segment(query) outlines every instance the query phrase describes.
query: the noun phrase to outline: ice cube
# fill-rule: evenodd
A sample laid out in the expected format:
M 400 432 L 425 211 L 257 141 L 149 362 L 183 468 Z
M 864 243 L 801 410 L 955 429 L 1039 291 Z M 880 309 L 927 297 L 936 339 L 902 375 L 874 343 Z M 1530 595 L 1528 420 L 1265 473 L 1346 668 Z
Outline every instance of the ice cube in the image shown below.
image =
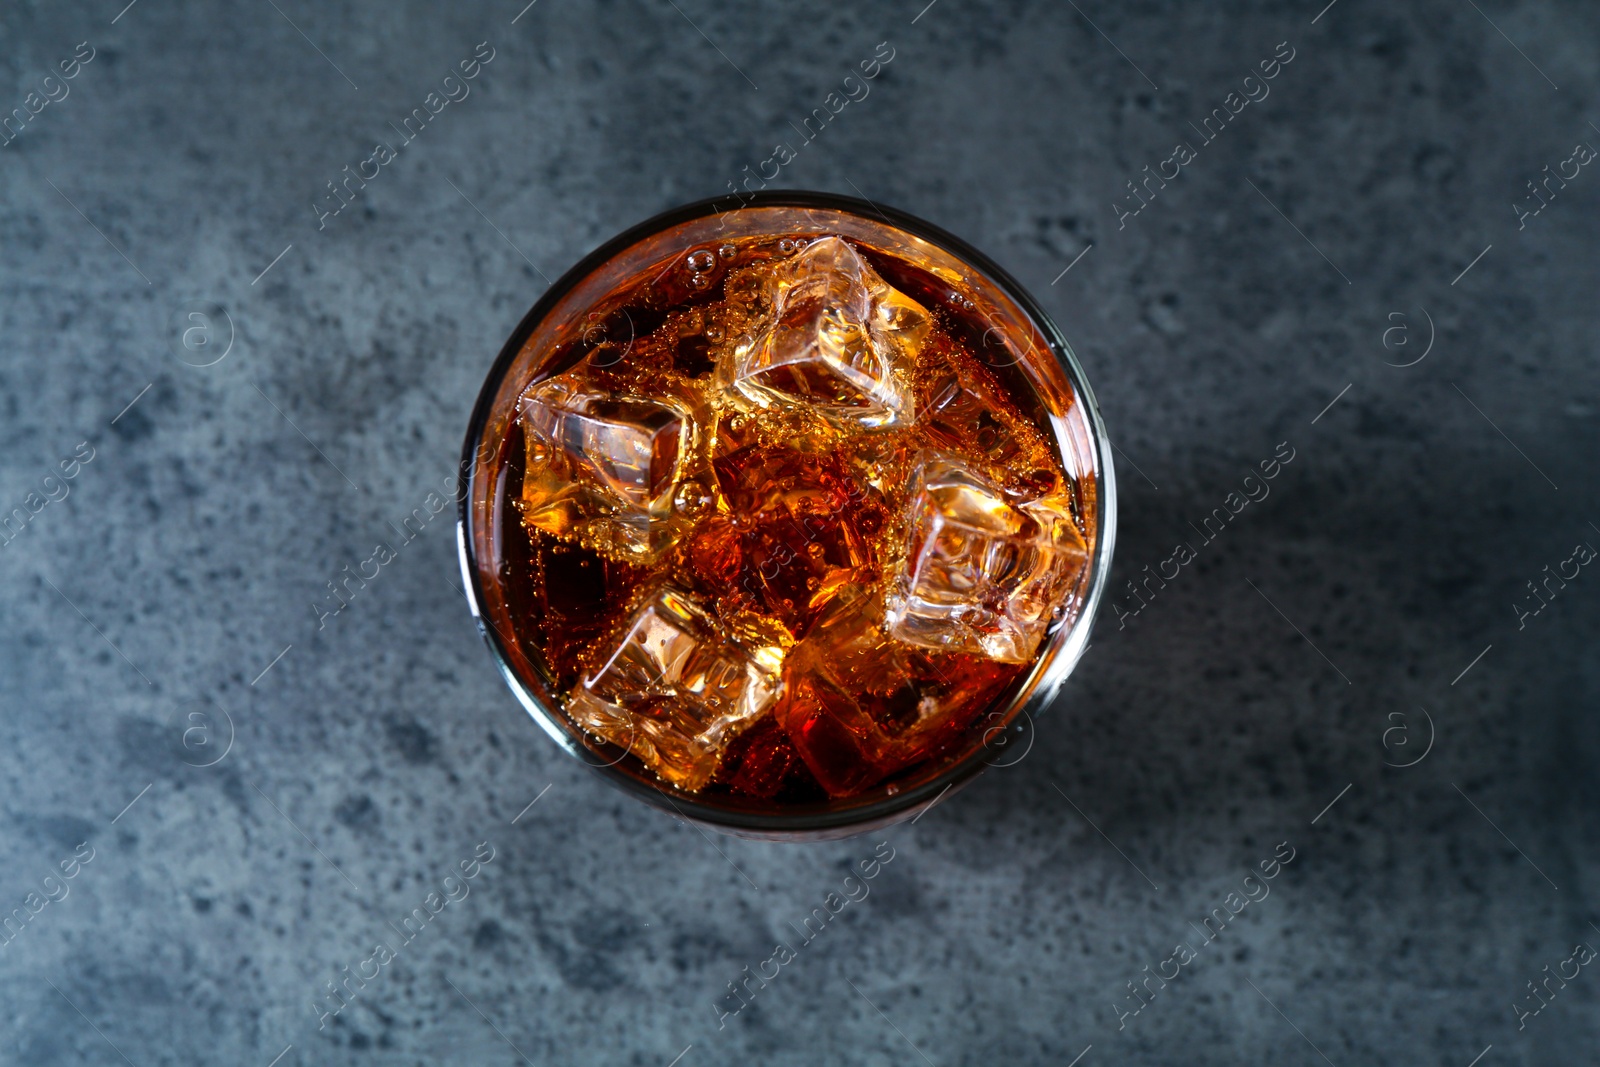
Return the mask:
M 832 797 L 850 795 L 877 781 L 890 771 L 896 762 L 896 742 L 872 711 L 889 697 L 898 710 L 907 700 L 893 701 L 912 681 L 906 656 L 910 650 L 883 632 L 881 599 L 876 588 L 856 590 L 833 603 L 805 639 L 796 646 L 789 664 L 787 692 L 776 713 L 804 763 Z
M 1032 658 L 1055 612 L 1067 597 L 1087 560 L 1087 551 L 1064 497 L 1050 496 L 1014 505 L 992 481 L 949 454 L 926 452 L 918 457 L 907 522 L 909 542 L 905 556 L 894 566 L 887 603 L 890 633 L 909 644 L 979 654 L 1001 662 L 1024 663 Z
M 786 733 L 808 769 L 831 797 L 842 797 L 857 793 L 889 774 L 893 746 L 852 697 L 821 676 L 807 673 L 796 677 L 780 713 Z
M 858 588 L 834 600 L 807 637 L 791 650 L 785 694 L 775 713 L 804 763 L 832 797 L 855 794 L 949 743 L 982 712 L 1011 675 L 987 659 L 931 652 L 905 644 L 886 631 L 881 587 Z
M 768 710 L 781 692 L 781 671 L 785 650 L 780 643 L 764 643 L 765 635 L 733 632 L 733 627 L 721 624 L 689 593 L 667 584 L 651 595 L 627 622 L 619 639 L 599 667 L 586 673 L 568 701 L 567 713 L 580 727 L 628 749 L 665 781 L 691 792 L 699 790 L 711 779 L 725 745 Z
M 929 431 L 954 449 L 978 455 L 997 467 L 1006 468 L 1014 466 L 1027 450 L 1022 430 L 1005 418 L 1005 405 L 999 400 L 996 389 L 990 383 L 976 377 L 966 377 L 953 368 L 932 379 L 922 417 Z
M 780 446 L 744 446 L 716 456 L 711 467 L 726 510 L 710 517 L 690 535 L 686 555 L 693 565 L 725 584 L 729 599 L 779 620 L 798 637 L 808 629 L 819 610 L 843 587 L 877 581 L 882 571 L 875 550 L 876 537 L 889 513 L 877 494 L 856 484 L 842 458 L 835 453 L 811 453 Z
M 610 393 L 585 382 L 580 369 L 537 384 L 521 398 L 521 411 L 526 432 L 526 464 L 522 497 L 524 523 L 558 536 L 572 537 L 601 551 L 629 558 L 654 559 L 678 537 L 685 523 L 674 502 L 696 448 L 698 429 L 691 397 L 663 396 L 645 399 Z
M 753 268 L 758 306 L 766 312 L 749 334 L 728 350 L 722 371 L 723 382 L 756 406 L 808 405 L 837 429 L 875 428 L 910 423 L 914 414 L 911 367 L 930 327 L 929 315 L 920 305 L 888 286 L 845 240 L 831 236 L 815 240 L 794 256 L 772 266 Z
M 732 790 L 770 800 L 786 787 L 793 788 L 801 784 L 809 775 L 787 734 L 771 714 L 762 717 L 726 747 L 719 773 Z

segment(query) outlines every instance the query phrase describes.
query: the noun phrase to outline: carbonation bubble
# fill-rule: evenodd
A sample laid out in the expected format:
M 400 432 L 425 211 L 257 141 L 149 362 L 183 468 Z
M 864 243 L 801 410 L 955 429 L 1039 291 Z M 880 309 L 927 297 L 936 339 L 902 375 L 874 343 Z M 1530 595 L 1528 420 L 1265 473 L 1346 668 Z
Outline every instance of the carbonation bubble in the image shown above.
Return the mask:
M 679 487 L 675 494 L 673 503 L 676 510 L 687 516 L 693 516 L 702 511 L 711 501 L 709 493 L 699 481 L 691 478 L 684 481 Z
M 691 270 L 697 273 L 704 273 L 712 269 L 716 264 L 716 255 L 708 249 L 699 249 L 690 253 L 687 259 L 687 263 Z

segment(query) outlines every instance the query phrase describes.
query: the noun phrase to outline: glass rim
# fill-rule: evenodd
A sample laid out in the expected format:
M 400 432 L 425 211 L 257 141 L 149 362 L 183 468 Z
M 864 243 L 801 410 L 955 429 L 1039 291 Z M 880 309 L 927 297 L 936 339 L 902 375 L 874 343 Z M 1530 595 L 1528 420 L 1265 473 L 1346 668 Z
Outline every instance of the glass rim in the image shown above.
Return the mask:
M 736 810 L 701 801 L 689 793 L 673 794 L 668 785 L 647 783 L 611 764 L 598 765 L 585 758 L 595 755 L 573 735 L 578 729 L 559 708 L 547 707 L 521 677 L 497 627 L 485 620 L 479 562 L 472 526 L 473 502 L 479 497 L 479 454 L 498 394 L 532 333 L 571 291 L 603 265 L 646 238 L 680 224 L 751 208 L 789 207 L 840 212 L 887 225 L 938 247 L 959 260 L 1013 301 L 1048 344 L 1079 405 L 1092 447 L 1096 537 L 1081 609 L 1071 623 L 1057 627 L 1014 695 L 1004 704 L 999 729 L 1008 729 L 1023 714 L 1031 720 L 1047 709 L 1085 651 L 1096 612 L 1108 581 L 1116 534 L 1117 499 L 1109 436 L 1084 370 L 1061 331 L 1022 285 L 978 249 L 930 222 L 876 202 L 830 193 L 801 190 L 765 190 L 745 195 L 726 195 L 684 204 L 632 225 L 588 253 L 545 290 L 513 330 L 486 375 L 469 420 L 461 461 L 467 479 L 458 502 L 457 542 L 464 589 L 472 615 L 499 671 L 530 716 L 569 755 L 624 792 L 670 814 L 737 836 L 786 840 L 852 836 L 899 822 L 952 788 L 967 784 L 994 760 L 986 742 L 924 782 L 870 802 L 837 810 L 761 813 Z M 1058 433 L 1051 434 L 1059 453 L 1066 448 Z

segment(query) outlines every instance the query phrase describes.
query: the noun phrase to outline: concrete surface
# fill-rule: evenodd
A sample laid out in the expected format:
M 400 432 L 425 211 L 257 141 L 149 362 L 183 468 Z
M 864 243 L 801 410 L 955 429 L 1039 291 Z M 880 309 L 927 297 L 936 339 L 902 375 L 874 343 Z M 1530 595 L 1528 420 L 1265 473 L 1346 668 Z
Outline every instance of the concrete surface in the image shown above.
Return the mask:
M 1581 1 L 1153 3 L 713 4 L 708 0 L 377 5 L 74 0 L 0 10 L 0 108 L 23 108 L 0 152 L 0 511 L 24 510 L 0 550 L 0 909 L 14 918 L 0 957 L 4 1064 L 762 1064 L 1284 1064 L 1505 1065 L 1591 1062 L 1600 1032 L 1600 978 L 1575 945 L 1600 945 L 1596 813 L 1599 574 L 1573 548 L 1597 545 L 1596 172 L 1573 146 L 1599 144 L 1600 10 Z M 622 798 L 561 755 L 516 708 L 467 617 L 444 515 L 320 631 L 314 604 L 452 473 L 470 404 L 500 343 L 547 282 L 618 229 L 753 171 L 883 41 L 893 60 L 782 172 L 781 184 L 869 196 L 938 222 L 986 250 L 1033 289 L 1079 348 L 1124 461 L 1116 587 L 1089 653 L 1023 759 L 885 837 L 893 860 L 736 1015 L 727 985 L 757 971 L 880 839 L 791 847 L 710 837 Z M 372 152 L 483 41 L 475 77 L 334 216 L 326 185 Z M 1291 450 L 1264 500 L 1238 504 L 1249 472 Z M 336 1016 L 325 983 L 376 972 Z M 1145 569 L 1176 575 L 1136 600 L 1124 584 Z M 1229 923 L 1210 943 L 1197 927 L 1217 907 Z M 1195 529 L 1218 507 L 1229 521 L 1209 542 Z M 1211 141 L 1198 130 L 1214 107 L 1228 122 Z

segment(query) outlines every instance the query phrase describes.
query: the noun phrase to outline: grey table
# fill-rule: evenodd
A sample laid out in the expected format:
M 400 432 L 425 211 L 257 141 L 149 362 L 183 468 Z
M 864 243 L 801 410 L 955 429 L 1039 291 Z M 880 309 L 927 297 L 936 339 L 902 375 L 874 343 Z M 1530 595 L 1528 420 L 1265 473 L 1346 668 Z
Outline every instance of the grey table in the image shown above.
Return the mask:
M 4 1064 L 1072 1064 L 1569 1064 L 1593 1062 L 1600 1033 L 1595 831 L 1600 584 L 1596 498 L 1597 86 L 1600 10 L 1578 0 L 1179 4 L 1149 2 L 716 5 L 708 0 L 367 5 L 78 0 L 0 11 L 0 273 L 0 708 Z M 337 615 L 327 587 L 449 488 L 470 403 L 502 339 L 553 277 L 624 226 L 767 169 L 779 143 L 795 151 L 772 184 L 868 197 L 933 220 L 990 253 L 1036 293 L 1078 348 L 1118 447 L 1122 526 L 1113 587 L 1089 652 L 1022 758 L 897 830 L 831 844 L 777 845 L 711 836 L 624 799 L 561 755 L 514 706 L 467 616 L 445 509 Z M 743 1003 L 727 996 L 873 855 L 890 855 L 870 887 Z M 865 60 L 888 54 L 880 73 L 803 146 L 795 128 Z

